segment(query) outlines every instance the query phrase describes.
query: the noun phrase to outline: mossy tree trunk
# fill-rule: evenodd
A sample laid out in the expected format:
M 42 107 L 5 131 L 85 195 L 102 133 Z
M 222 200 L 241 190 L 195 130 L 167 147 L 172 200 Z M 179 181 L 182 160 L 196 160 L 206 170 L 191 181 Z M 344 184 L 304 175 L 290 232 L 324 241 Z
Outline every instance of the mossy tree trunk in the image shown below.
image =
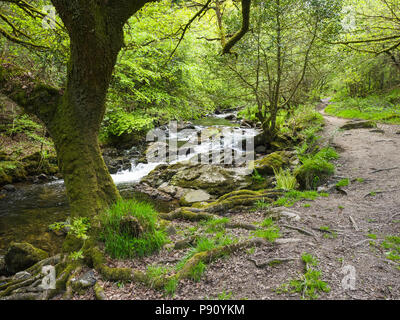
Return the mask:
M 92 0 L 52 0 L 70 36 L 70 58 L 68 69 L 66 88 L 61 90 L 49 87 L 33 79 L 27 74 L 8 63 L 3 62 L 0 67 L 0 90 L 28 111 L 36 115 L 44 122 L 55 144 L 61 171 L 63 175 L 73 216 L 86 216 L 93 217 L 111 203 L 118 199 L 119 195 L 101 155 L 98 140 L 100 126 L 105 113 L 105 101 L 107 91 L 118 54 L 123 45 L 123 27 L 128 18 L 143 6 L 148 0 L 131 1 L 123 0 L 96 1 Z

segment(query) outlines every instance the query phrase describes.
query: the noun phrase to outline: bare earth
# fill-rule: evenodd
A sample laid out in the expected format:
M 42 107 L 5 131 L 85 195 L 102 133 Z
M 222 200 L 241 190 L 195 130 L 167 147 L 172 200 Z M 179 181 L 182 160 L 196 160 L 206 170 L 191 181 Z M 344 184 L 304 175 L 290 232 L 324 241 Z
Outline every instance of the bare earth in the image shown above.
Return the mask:
M 268 300 L 273 299 L 301 299 L 300 294 L 276 294 L 275 289 L 290 279 L 298 278 L 304 271 L 304 265 L 301 260 L 302 253 L 307 252 L 318 258 L 323 280 L 327 282 L 331 289 L 330 293 L 321 293 L 318 299 L 400 299 L 400 271 L 396 263 L 387 259 L 381 244 L 388 235 L 399 235 L 400 207 L 400 143 L 399 126 L 387 125 L 378 125 L 385 133 L 371 132 L 371 129 L 362 129 L 340 132 L 339 127 L 349 120 L 326 116 L 326 127 L 323 134 L 325 142 L 337 148 L 341 156 L 337 163 L 336 182 L 341 177 L 350 179 L 352 183 L 343 189 L 347 194 L 332 191 L 328 198 L 299 202 L 291 209 L 298 213 L 302 220 L 298 222 L 282 219 L 279 223 L 283 239 L 299 239 L 300 242 L 285 244 L 274 244 L 251 251 L 239 252 L 210 264 L 200 282 L 186 280 L 180 283 L 173 299 L 216 299 L 221 292 L 232 293 L 232 299 Z M 134 283 L 118 286 L 113 283 L 101 283 L 105 288 L 107 299 L 171 299 L 159 292 Z M 144 270 L 148 264 L 157 263 L 173 266 L 187 251 L 163 250 L 158 255 L 134 261 L 110 262 L 110 266 L 129 266 Z M 263 212 L 248 212 L 228 214 L 234 220 L 251 223 L 264 220 Z M 258 268 L 252 260 L 261 263 L 271 258 L 294 258 L 295 260 L 277 265 Z M 343 288 L 342 281 L 352 268 L 355 272 L 355 290 Z M 185 230 L 192 224 L 176 222 L 175 226 L 179 232 L 170 240 L 175 241 L 185 237 Z M 319 229 L 323 226 L 328 226 L 337 233 L 337 237 L 327 238 Z M 236 237 L 248 237 L 250 232 L 242 230 L 228 231 Z M 283 226 L 288 225 L 300 228 L 314 234 L 314 237 Z M 74 297 L 77 299 L 94 298 L 90 290 L 85 297 Z M 369 239 L 368 234 L 377 234 L 377 240 Z M 341 272 L 345 266 L 350 266 L 345 273 Z M 381 169 L 393 169 L 379 172 L 373 172 Z M 364 182 L 356 181 L 357 178 L 364 178 Z M 310 207 L 303 207 L 308 202 Z

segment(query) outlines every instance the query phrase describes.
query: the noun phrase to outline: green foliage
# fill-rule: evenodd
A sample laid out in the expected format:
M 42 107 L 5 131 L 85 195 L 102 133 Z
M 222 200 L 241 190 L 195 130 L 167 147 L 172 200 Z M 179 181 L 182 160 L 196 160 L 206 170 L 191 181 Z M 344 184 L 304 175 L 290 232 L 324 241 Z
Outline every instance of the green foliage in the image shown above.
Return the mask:
M 398 236 L 388 236 L 382 244 L 382 247 L 386 250 L 386 258 L 400 264 L 400 237 Z
M 301 294 L 302 299 L 313 300 L 318 298 L 318 292 L 330 292 L 330 288 L 327 283 L 321 280 L 322 272 L 316 269 L 318 265 L 318 261 L 315 257 L 307 253 L 302 254 L 302 259 L 305 264 L 305 273 L 298 279 L 290 280 L 289 283 L 283 285 L 277 289 L 277 293 L 283 293 L 288 292 Z
M 329 162 L 330 161 L 336 159 L 339 157 L 337 153 L 334 149 L 330 148 L 325 148 L 314 154 L 299 155 L 300 160 L 303 164 L 295 170 L 295 174 L 298 181 L 300 185 L 303 189 L 311 190 L 315 189 L 326 181 L 327 178 L 333 174 L 335 170 L 334 165 Z
M 287 191 L 296 189 L 297 185 L 298 185 L 296 177 L 292 174 L 290 169 L 284 170 L 281 167 L 278 171 L 274 169 L 275 176 L 276 182 L 276 187 L 279 189 L 285 190 Z
M 218 295 L 217 299 L 220 300 L 231 300 L 233 296 L 233 293 L 231 292 L 225 292 L 225 289 L 223 292 Z
M 400 102 L 400 89 L 395 89 L 388 93 L 370 95 L 364 98 L 360 97 L 355 98 L 349 97 L 337 97 L 334 104 L 332 104 L 325 109 L 326 113 L 344 118 L 349 118 L 370 120 L 374 120 L 379 122 L 395 124 L 400 124 L 400 114 L 399 110 Z
M 132 113 L 128 113 L 121 110 L 112 113 L 111 112 L 105 117 L 105 121 L 107 129 L 107 135 L 120 136 L 123 134 L 129 134 L 133 132 L 144 133 L 153 128 L 153 124 L 154 118 L 144 115 L 146 114 Z
M 223 218 L 219 219 L 216 219 L 204 221 L 200 222 L 201 225 L 205 226 L 205 232 L 207 233 L 211 233 L 220 232 L 224 230 L 225 230 L 225 225 L 230 222 L 230 219 L 228 218 Z
M 265 180 L 265 178 L 256 170 L 258 169 L 254 169 L 252 176 L 253 181 L 260 183 L 258 182 L 264 182 Z
M 205 271 L 207 266 L 202 262 L 200 261 L 199 263 L 194 266 L 190 269 L 189 274 L 190 279 L 194 280 L 195 281 L 200 281 L 202 276 Z
M 341 180 L 336 184 L 336 187 L 345 187 L 349 186 L 350 182 L 350 179 L 346 178 Z
M 105 244 L 105 251 L 114 258 L 129 258 L 145 256 L 159 250 L 166 242 L 167 237 L 164 231 L 156 229 L 157 213 L 151 205 L 147 203 L 139 202 L 135 200 L 120 200 L 104 213 L 100 217 L 102 226 L 102 230 L 100 238 Z M 120 231 L 120 224 L 123 217 L 128 215 L 136 218 L 143 229 L 143 233 L 139 237 L 135 237 L 125 231 Z
M 275 225 L 274 220 L 273 222 L 272 218 L 269 218 L 264 220 L 261 224 L 262 229 L 254 231 L 251 233 L 253 237 L 257 237 L 265 239 L 270 242 L 273 242 L 281 236 L 279 227 Z
M 256 201 L 254 207 L 255 205 L 255 209 L 260 210 L 266 210 L 270 208 L 271 207 L 271 203 L 266 201 L 264 200 L 266 199 L 261 199 L 263 200 L 258 200 Z
M 319 197 L 328 197 L 329 195 L 325 193 L 319 193 L 315 191 L 290 191 L 285 193 L 285 195 L 278 199 L 274 204 L 276 206 L 280 206 L 291 207 L 296 203 L 303 200 L 314 200 L 318 198 Z

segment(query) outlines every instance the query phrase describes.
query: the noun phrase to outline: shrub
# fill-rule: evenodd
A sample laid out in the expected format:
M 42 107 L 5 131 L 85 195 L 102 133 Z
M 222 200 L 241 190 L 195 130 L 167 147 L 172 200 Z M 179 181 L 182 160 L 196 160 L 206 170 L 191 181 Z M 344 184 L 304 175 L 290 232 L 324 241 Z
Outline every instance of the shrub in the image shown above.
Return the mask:
M 311 190 L 315 189 L 326 181 L 328 177 L 334 174 L 334 165 L 330 163 L 326 160 L 319 158 L 311 158 L 304 160 L 303 165 L 296 169 L 295 173 L 297 180 L 302 188 L 307 190 Z
M 332 148 L 328 147 L 322 149 L 314 155 L 303 155 L 299 157 L 302 163 L 300 167 L 295 170 L 295 174 L 296 178 L 299 183 L 301 188 L 308 190 L 314 190 L 319 186 L 326 182 L 327 178 L 333 174 L 334 174 L 334 165 L 328 162 L 340 158 L 336 151 Z
M 122 200 L 111 206 L 101 217 L 102 231 L 100 237 L 105 244 L 105 251 L 114 258 L 129 258 L 137 256 L 143 256 L 148 255 L 160 249 L 166 243 L 166 235 L 164 231 L 156 229 L 157 213 L 151 205 L 147 203 L 139 202 L 135 200 Z M 138 236 L 135 236 L 125 230 L 121 230 L 121 222 L 123 218 L 129 216 L 136 218 L 143 230 Z

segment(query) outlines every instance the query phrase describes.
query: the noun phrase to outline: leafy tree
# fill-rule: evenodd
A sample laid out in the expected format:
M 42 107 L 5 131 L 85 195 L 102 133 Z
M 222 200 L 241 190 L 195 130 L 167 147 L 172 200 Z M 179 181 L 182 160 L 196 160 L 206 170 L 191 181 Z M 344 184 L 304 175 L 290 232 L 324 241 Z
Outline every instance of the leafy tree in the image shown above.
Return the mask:
M 277 124 L 277 117 L 281 109 L 290 109 L 294 105 L 298 104 L 297 99 L 311 63 L 316 60 L 315 52 L 318 42 L 318 38 L 325 34 L 332 34 L 332 25 L 336 23 L 340 6 L 340 1 L 311 1 L 276 0 L 268 2 L 256 1 L 252 21 L 253 28 L 237 47 L 239 58 L 235 60 L 230 58 L 227 62 L 228 67 L 233 73 L 239 82 L 247 91 L 252 102 L 257 108 L 256 116 L 262 125 L 266 143 L 271 142 L 275 139 L 278 131 Z
M 95 216 L 120 197 L 108 171 L 100 152 L 98 137 L 102 120 L 106 111 L 106 96 L 118 55 L 124 45 L 124 24 L 147 3 L 156 2 L 151 0 L 105 0 L 101 1 L 89 0 L 51 0 L 70 38 L 70 46 L 65 87 L 61 89 L 41 82 L 28 73 L 6 60 L 0 63 L 0 87 L 3 92 L 27 111 L 36 115 L 43 121 L 54 142 L 57 153 L 60 169 L 63 175 L 73 216 Z M 224 45 L 223 52 L 227 53 L 241 38 L 248 29 L 248 24 L 250 0 L 242 0 L 243 23 L 241 29 Z M 1 0 L 1 2 L 28 12 L 35 18 L 42 18 L 41 12 L 25 1 L 13 0 Z M 30 47 L 29 35 L 18 34 L 12 37 L 5 36 L 10 40 Z M 207 9 L 212 0 L 208 0 L 189 22 L 200 16 Z M 11 22 L 11 28 L 16 25 Z

